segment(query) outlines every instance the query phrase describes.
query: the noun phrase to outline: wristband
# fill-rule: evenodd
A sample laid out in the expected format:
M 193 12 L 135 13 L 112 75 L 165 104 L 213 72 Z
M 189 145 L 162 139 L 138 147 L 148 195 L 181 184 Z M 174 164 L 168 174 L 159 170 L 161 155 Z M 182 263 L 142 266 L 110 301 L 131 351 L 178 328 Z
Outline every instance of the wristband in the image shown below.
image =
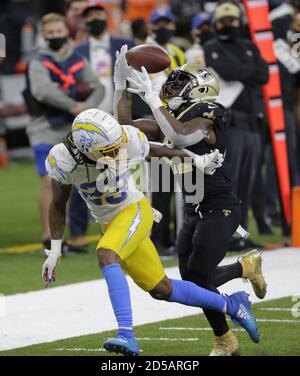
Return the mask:
M 126 80 L 124 81 L 118 81 L 114 83 L 115 85 L 115 90 L 126 90 L 126 84 L 127 86 Z
M 61 255 L 62 241 L 62 239 L 51 239 L 51 253 L 56 253 L 60 255 Z
M 148 101 L 148 103 L 152 111 L 154 111 L 158 109 L 163 106 L 163 104 L 161 100 L 158 95 L 154 95 L 151 99 L 151 101 Z

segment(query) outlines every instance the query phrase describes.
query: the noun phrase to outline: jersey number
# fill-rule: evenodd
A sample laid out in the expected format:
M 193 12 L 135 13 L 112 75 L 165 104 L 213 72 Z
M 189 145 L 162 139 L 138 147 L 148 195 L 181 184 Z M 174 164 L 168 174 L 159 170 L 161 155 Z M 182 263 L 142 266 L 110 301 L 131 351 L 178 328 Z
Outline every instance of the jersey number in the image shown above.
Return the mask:
M 98 206 L 107 203 L 112 205 L 121 203 L 123 201 L 127 198 L 126 185 L 127 184 L 122 184 L 122 185 L 121 189 L 120 187 L 116 188 L 116 193 L 114 193 L 108 196 L 103 196 L 103 193 L 98 191 L 97 189 L 96 182 L 93 182 L 89 183 L 85 183 L 80 185 L 80 190 L 85 199 L 93 203 L 93 204 Z M 124 182 L 125 177 L 121 177 L 121 178 Z M 119 181 L 119 177 L 117 177 L 116 180 Z

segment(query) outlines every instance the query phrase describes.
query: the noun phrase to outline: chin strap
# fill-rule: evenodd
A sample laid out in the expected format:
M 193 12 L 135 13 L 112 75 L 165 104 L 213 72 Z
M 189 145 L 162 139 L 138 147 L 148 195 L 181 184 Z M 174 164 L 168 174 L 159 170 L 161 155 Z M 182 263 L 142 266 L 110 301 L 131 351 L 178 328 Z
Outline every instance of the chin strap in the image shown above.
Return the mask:
M 182 104 L 187 103 L 194 103 L 198 102 L 200 103 L 210 101 L 217 101 L 218 97 L 219 96 L 207 96 L 200 99 L 193 99 L 189 100 L 183 99 L 184 98 L 177 96 L 179 97 L 174 97 L 168 100 L 168 108 L 169 106 L 170 110 L 175 111 L 179 109 Z

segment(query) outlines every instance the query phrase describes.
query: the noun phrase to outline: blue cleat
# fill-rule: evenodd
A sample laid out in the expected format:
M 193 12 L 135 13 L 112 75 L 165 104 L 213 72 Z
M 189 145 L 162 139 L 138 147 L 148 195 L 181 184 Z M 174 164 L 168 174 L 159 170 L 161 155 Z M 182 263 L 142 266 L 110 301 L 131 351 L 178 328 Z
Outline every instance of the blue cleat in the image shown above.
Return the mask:
M 230 316 L 234 324 L 242 326 L 248 333 L 250 337 L 255 343 L 259 343 L 259 335 L 257 326 L 255 318 L 250 307 L 249 294 L 243 291 L 240 291 L 226 297 L 230 301 L 227 301 L 227 311 Z
M 121 335 L 117 335 L 117 336 L 111 339 L 106 340 L 104 343 L 104 348 L 109 352 L 120 353 L 127 356 L 138 356 L 140 351 L 138 343 L 134 337 L 133 337 L 129 339 Z

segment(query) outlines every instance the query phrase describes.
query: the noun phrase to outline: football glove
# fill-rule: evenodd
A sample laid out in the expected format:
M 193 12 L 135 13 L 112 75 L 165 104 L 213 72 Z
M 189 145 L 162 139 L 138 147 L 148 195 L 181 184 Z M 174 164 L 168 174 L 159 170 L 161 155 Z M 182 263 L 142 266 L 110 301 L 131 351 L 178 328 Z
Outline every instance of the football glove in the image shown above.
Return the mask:
M 54 251 L 52 251 L 45 249 L 45 253 L 48 257 L 43 265 L 42 270 L 42 275 L 43 283 L 45 288 L 49 287 L 56 279 L 55 269 L 59 262 L 61 257 L 61 253 Z
M 126 83 L 127 77 L 130 77 L 132 73 L 133 69 L 133 68 L 128 65 L 126 58 L 126 54 L 128 50 L 128 46 L 126 44 L 121 47 L 121 50 L 116 52 L 116 58 L 114 70 L 114 82 L 116 90 L 125 90 L 126 88 Z
M 145 67 L 141 67 L 142 72 L 141 73 L 134 70 L 132 73 L 132 77 L 127 77 L 128 80 L 133 87 L 129 87 L 127 90 L 130 92 L 137 94 L 142 98 L 145 103 L 149 105 L 153 112 L 153 110 L 157 109 L 163 105 L 159 97 L 159 94 L 153 89 L 151 80 Z
M 215 150 L 208 154 L 200 155 L 196 155 L 193 157 L 195 166 L 208 175 L 212 175 L 215 173 L 216 169 L 222 166 L 224 159 L 224 157 L 222 153 L 220 153 L 218 149 L 215 149 Z

